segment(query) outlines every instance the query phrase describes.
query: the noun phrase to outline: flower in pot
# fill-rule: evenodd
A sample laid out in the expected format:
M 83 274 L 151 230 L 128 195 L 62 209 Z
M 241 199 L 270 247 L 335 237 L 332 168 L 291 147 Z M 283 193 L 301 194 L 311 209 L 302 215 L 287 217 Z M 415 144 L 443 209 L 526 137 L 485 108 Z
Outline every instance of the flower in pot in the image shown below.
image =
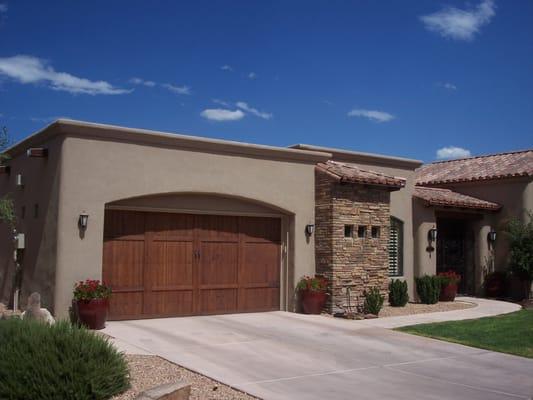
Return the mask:
M 298 283 L 296 288 L 300 298 L 304 313 L 309 314 L 320 314 L 326 302 L 328 293 L 327 292 L 328 281 L 324 277 L 316 275 L 318 276 L 312 277 L 306 276 L 302 277 Z
M 81 281 L 75 284 L 74 293 L 74 300 L 79 321 L 90 329 L 100 330 L 104 328 L 107 317 L 109 302 L 109 298 L 111 294 L 111 288 L 103 284 L 98 280 L 92 280 L 88 279 L 85 281 Z
M 457 293 L 458 285 L 461 279 L 460 275 L 453 271 L 443 272 L 438 274 L 439 278 L 440 278 L 441 288 L 439 299 L 439 301 L 454 301 Z

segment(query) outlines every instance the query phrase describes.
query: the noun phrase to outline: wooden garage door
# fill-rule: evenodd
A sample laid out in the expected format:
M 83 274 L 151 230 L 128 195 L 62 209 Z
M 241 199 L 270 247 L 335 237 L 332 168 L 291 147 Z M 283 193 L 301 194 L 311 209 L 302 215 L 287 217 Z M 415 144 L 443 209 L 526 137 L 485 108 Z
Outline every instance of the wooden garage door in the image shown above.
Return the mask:
M 110 319 L 126 319 L 279 310 L 280 305 L 281 227 L 279 218 L 266 218 L 138 212 L 131 211 L 107 210 L 105 216 L 103 263 L 103 280 L 113 288 L 110 309 Z

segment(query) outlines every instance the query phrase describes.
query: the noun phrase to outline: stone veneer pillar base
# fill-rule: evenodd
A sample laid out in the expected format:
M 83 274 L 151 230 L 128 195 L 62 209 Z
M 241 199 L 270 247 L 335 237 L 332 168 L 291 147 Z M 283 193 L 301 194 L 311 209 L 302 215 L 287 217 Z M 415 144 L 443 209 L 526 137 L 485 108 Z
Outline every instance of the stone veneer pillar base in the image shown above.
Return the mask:
M 388 282 L 388 244 L 390 221 L 390 193 L 388 187 L 371 186 L 338 182 L 326 172 L 316 169 L 316 200 L 315 221 L 316 271 L 330 280 L 330 294 L 325 311 L 332 313 L 343 312 L 349 305 L 361 310 L 364 303 L 364 292 L 376 286 L 383 295 L 387 296 Z M 358 227 L 366 227 L 366 237 L 358 237 Z M 345 226 L 353 226 L 351 237 L 345 237 Z M 379 229 L 379 237 L 372 237 L 372 226 Z M 350 305 L 348 299 L 347 291 L 350 292 Z

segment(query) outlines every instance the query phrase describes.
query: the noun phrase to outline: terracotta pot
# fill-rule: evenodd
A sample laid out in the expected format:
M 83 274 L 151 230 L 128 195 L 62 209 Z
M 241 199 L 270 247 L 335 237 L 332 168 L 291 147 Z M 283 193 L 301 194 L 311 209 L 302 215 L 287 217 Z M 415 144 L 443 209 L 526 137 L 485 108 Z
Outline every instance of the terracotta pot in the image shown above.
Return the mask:
M 324 306 L 327 299 L 327 292 L 321 292 L 305 290 L 301 292 L 301 299 L 304 313 L 309 314 L 320 314 Z
M 442 286 L 439 298 L 439 301 L 447 302 L 448 301 L 454 301 L 457 293 L 457 288 L 458 290 L 457 284 L 447 284 L 449 285 Z
M 506 293 L 506 276 L 501 273 L 492 273 L 487 276 L 484 284 L 485 290 L 485 296 L 489 297 L 498 298 L 504 297 Z
M 77 300 L 77 310 L 79 321 L 90 329 L 98 330 L 105 328 L 105 323 L 107 319 L 108 310 L 109 304 L 108 299 L 94 299 L 90 300 Z

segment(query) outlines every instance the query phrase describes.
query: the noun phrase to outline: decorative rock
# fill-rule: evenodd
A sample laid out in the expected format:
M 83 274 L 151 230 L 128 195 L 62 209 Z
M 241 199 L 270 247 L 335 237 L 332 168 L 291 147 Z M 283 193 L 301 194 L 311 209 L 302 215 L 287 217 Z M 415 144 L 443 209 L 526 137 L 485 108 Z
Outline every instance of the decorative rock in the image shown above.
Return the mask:
M 22 319 L 35 320 L 45 323 L 50 324 L 56 323 L 54 319 L 50 312 L 45 308 L 41 308 L 41 297 L 39 293 L 35 292 L 29 296 L 28 300 L 28 304 L 26 310 L 22 315 Z
M 141 393 L 134 399 L 139 400 L 185 400 L 189 399 L 190 393 L 190 384 L 180 381 L 178 382 L 160 385 L 148 390 Z

